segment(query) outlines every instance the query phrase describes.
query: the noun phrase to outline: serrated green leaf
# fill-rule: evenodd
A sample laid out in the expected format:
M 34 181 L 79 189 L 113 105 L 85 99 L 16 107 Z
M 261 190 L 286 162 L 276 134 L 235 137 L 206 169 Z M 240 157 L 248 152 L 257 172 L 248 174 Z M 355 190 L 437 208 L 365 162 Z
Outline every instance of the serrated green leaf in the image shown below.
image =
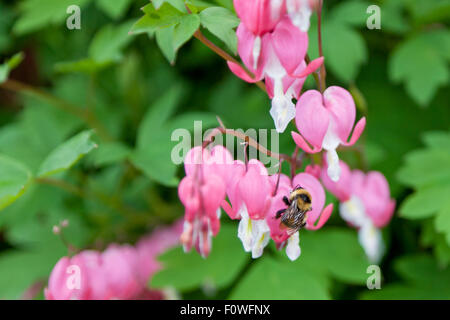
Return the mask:
M 0 210 L 4 208 L 12 203 L 23 194 L 31 181 L 32 176 L 30 170 L 25 166 L 18 161 L 14 159 L 1 155 L 0 156 Z
M 408 93 L 419 105 L 426 106 L 431 100 L 439 87 L 444 85 L 448 82 L 449 76 L 448 67 L 444 57 L 435 41 L 434 31 L 423 33 L 408 39 L 396 48 L 389 60 L 389 74 L 391 79 L 396 82 L 404 82 Z M 449 33 L 446 37 L 450 37 Z
M 213 34 L 223 41 L 232 52 L 236 55 L 237 49 L 237 38 L 236 33 L 234 29 L 239 25 L 239 20 L 230 10 L 220 7 L 211 7 L 204 10 L 200 13 L 200 17 L 202 26 L 206 28 Z
M 82 157 L 98 146 L 91 139 L 93 133 L 92 129 L 87 131 L 84 131 L 78 134 L 59 146 L 48 155 L 41 165 L 38 171 L 38 176 L 41 177 L 52 175 L 59 172 L 67 170 L 80 160 Z

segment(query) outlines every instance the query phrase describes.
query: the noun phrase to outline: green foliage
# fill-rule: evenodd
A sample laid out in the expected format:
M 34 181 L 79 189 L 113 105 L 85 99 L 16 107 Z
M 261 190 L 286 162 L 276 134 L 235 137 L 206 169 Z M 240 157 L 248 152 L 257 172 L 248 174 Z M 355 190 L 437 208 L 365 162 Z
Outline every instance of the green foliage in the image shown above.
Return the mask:
M 373 290 L 362 295 L 362 298 L 367 299 L 450 299 L 450 293 L 448 285 L 450 279 L 450 269 L 440 269 L 428 255 L 413 255 L 403 257 L 396 260 L 394 266 L 395 270 L 405 281 L 405 283 L 398 283 L 382 286 L 382 290 Z
M 448 68 L 448 64 L 450 48 L 450 32 L 446 30 L 437 30 L 416 35 L 407 40 L 399 45 L 393 53 L 390 60 L 389 70 L 391 79 L 396 82 L 405 82 L 407 92 L 421 105 L 424 106 L 428 104 L 435 94 L 438 88 L 448 83 L 449 75 Z
M 237 52 L 237 38 L 235 33 L 234 28 L 238 26 L 239 21 L 235 15 L 227 9 L 219 7 L 211 7 L 204 10 L 200 13 L 201 22 L 202 26 L 206 28 L 213 34 L 223 41 L 234 54 L 238 53 Z
M 264 91 L 231 75 L 224 61 L 198 40 L 188 43 L 199 30 L 214 44 L 236 56 L 237 41 L 234 28 L 240 23 L 234 12 L 232 0 L 168 0 L 140 1 L 122 0 L 26 0 L 15 3 L 3 1 L 0 6 L 0 188 L 0 298 L 20 298 L 27 289 L 40 283 L 44 287 L 52 267 L 67 251 L 60 239 L 52 233 L 52 227 L 67 218 L 70 226 L 64 229 L 64 239 L 76 247 L 101 249 L 113 242 L 133 243 L 153 229 L 182 217 L 184 209 L 178 198 L 176 185 L 184 175 L 182 166 L 172 161 L 174 157 L 182 159 L 189 147 L 200 143 L 204 130 L 218 125 L 216 115 L 230 128 L 273 129 L 273 120 L 269 117 L 270 101 Z M 368 121 L 364 134 L 354 148 L 339 148 L 338 155 L 354 168 L 381 171 L 387 178 L 398 208 L 390 225 L 383 230 L 387 253 L 380 265 L 383 277 L 382 290 L 368 290 L 366 286 L 368 261 L 359 243 L 356 230 L 348 227 L 339 216 L 337 200 L 329 196 L 326 201 L 336 203 L 334 213 L 323 229 L 316 231 L 301 230 L 301 257 L 293 263 L 271 243 L 261 258 L 254 260 L 243 249 L 237 235 L 237 223 L 222 217 L 221 231 L 213 238 L 211 255 L 203 260 L 195 250 L 186 254 L 178 247 L 159 256 L 163 267 L 149 282 L 149 288 L 176 288 L 182 298 L 275 299 L 433 299 L 448 299 L 450 251 L 450 157 L 448 67 L 450 46 L 448 29 L 449 0 L 424 1 L 404 0 L 364 1 L 325 1 L 322 16 L 323 47 L 327 72 L 327 85 L 345 86 L 355 97 L 359 118 L 364 115 Z M 277 152 L 292 154 L 293 143 L 289 132 L 296 127 L 291 123 L 284 134 L 270 137 L 267 146 Z M 68 5 L 81 6 L 81 30 L 68 30 L 65 25 Z M 367 7 L 375 3 L 381 7 L 381 30 L 366 29 Z M 318 57 L 317 16 L 313 13 L 309 35 L 309 57 Z M 311 76 L 303 89 L 318 89 Z M 11 90 L 10 83 L 27 86 Z M 202 132 L 193 124 L 202 120 Z M 83 165 L 74 165 L 84 156 Z
M 398 179 L 403 183 L 414 188 L 416 192 L 407 198 L 400 208 L 400 212 L 405 218 L 414 219 L 420 219 L 434 217 L 436 231 L 446 234 L 447 243 L 450 247 L 450 202 L 448 196 L 450 193 L 450 134 L 447 132 L 431 132 L 424 135 L 424 140 L 426 144 L 426 148 L 409 153 L 405 159 L 405 166 L 398 172 Z
M 10 204 L 16 200 L 24 192 L 31 180 L 31 174 L 30 170 L 20 163 L 15 160 L 5 156 L 0 156 L 0 209 L 2 209 Z
M 19 52 L 6 61 L 2 64 L 0 66 L 0 83 L 1 83 L 7 80 L 9 73 L 21 63 L 24 57 L 23 53 Z
M 91 137 L 93 132 L 89 130 L 80 133 L 61 145 L 51 152 L 41 165 L 38 171 L 38 177 L 44 177 L 49 176 L 62 171 L 69 169 L 85 155 L 98 146 L 92 141 Z
M 219 289 L 230 284 L 238 275 L 247 260 L 247 254 L 242 250 L 242 246 L 236 235 L 236 230 L 234 226 L 223 225 L 218 236 L 214 238 L 213 249 L 210 255 L 207 259 L 203 259 L 196 251 L 185 254 L 180 246 L 165 253 L 159 258 L 165 268 L 154 276 L 150 282 L 150 287 L 155 288 L 162 288 L 171 286 L 183 292 L 194 289 L 200 286 L 209 286 Z
M 72 5 L 76 5 L 82 7 L 91 1 L 89 0 L 26 0 L 21 3 L 19 7 L 21 11 L 20 18 L 15 23 L 13 29 L 14 33 L 21 35 L 35 31 L 50 24 L 55 25 L 61 23 L 68 15 L 66 12 L 67 8 Z

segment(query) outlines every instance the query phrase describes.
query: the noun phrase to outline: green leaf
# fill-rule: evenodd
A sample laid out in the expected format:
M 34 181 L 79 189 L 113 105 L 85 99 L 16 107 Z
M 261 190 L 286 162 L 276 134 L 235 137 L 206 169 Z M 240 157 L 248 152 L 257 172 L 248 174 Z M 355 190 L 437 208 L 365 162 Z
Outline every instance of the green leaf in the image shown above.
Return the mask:
M 24 56 L 23 52 L 19 52 L 6 61 L 2 64 L 0 64 L 0 84 L 7 80 L 8 77 L 10 72 L 20 64 L 24 58 Z
M 364 284 L 368 276 L 366 272 L 369 263 L 365 254 L 359 243 L 356 231 L 339 228 L 328 228 L 319 232 L 302 232 L 300 242 L 302 250 L 302 254 L 295 264 L 306 264 L 317 271 L 322 271 L 343 282 L 355 284 Z
M 164 28 L 157 29 L 156 33 L 156 37 L 157 43 L 164 55 L 172 65 L 175 61 L 177 52 L 181 46 L 189 40 L 198 29 L 200 25 L 200 19 L 198 15 L 194 14 L 191 14 L 180 17 L 179 22 L 175 25 Z
M 395 262 L 395 271 L 405 280 L 396 283 L 383 286 L 381 290 L 374 290 L 367 292 L 362 295 L 363 299 L 450 299 L 450 289 L 448 285 L 450 281 L 450 270 L 447 268 L 443 269 L 439 268 L 431 257 L 426 255 L 413 255 L 399 258 Z
M 0 210 L 4 208 L 12 203 L 23 194 L 30 183 L 32 176 L 30 170 L 22 164 L 16 160 L 2 155 L 0 155 Z
M 343 22 L 331 19 L 327 21 L 324 21 L 322 33 L 325 62 L 327 66 L 339 79 L 347 83 L 355 80 L 363 63 L 367 62 L 367 47 L 361 35 L 356 31 Z M 311 56 L 318 57 L 317 32 L 317 25 L 312 23 L 309 33 Z
M 197 288 L 200 286 L 207 285 L 220 289 L 228 285 L 238 276 L 248 259 L 248 255 L 242 250 L 242 245 L 237 236 L 236 226 L 223 224 L 217 237 L 213 238 L 212 245 L 212 249 L 210 254 L 205 260 L 194 250 L 188 253 L 184 253 L 181 247 L 174 248 L 158 258 L 165 267 L 153 276 L 149 284 L 151 288 L 157 288 L 172 287 L 183 292 Z
M 49 245 L 34 249 L 18 250 L 11 249 L 6 251 L 2 251 L 0 255 L 0 297 L 3 299 L 21 299 L 26 290 L 38 281 L 41 281 L 44 286 L 45 282 L 52 269 L 60 257 L 62 257 L 67 250 L 63 245 L 58 243 Z
M 108 61 L 118 61 L 121 57 L 121 50 L 133 39 L 128 33 L 129 29 L 131 28 L 132 22 L 128 21 L 117 26 L 109 25 L 104 26 L 97 32 L 92 41 L 89 48 L 89 56 L 95 61 L 100 63 L 104 63 Z
M 59 172 L 67 170 L 80 160 L 82 157 L 98 146 L 90 139 L 93 133 L 92 129 L 87 131 L 84 131 L 78 134 L 59 146 L 49 154 L 40 167 L 38 171 L 38 176 L 41 177 L 52 175 Z
M 137 136 L 137 148 L 148 148 L 152 143 L 154 134 L 161 130 L 170 117 L 174 112 L 181 100 L 183 93 L 183 88 L 178 85 L 173 85 L 156 101 L 152 105 L 144 116 L 139 126 Z
M 153 0 L 152 2 L 154 6 L 157 10 L 165 3 L 167 3 L 181 12 L 183 12 L 187 13 L 187 11 L 185 7 L 184 0 Z
M 94 165 L 98 167 L 103 166 L 109 165 L 120 162 L 126 159 L 131 152 L 129 147 L 120 142 L 110 142 L 108 143 L 104 143 L 90 154 L 90 158 Z
M 67 8 L 72 5 L 76 5 L 82 7 L 91 1 L 89 0 L 27 0 L 20 3 L 20 7 L 21 14 L 15 23 L 13 28 L 13 32 L 19 35 L 23 35 L 30 32 L 35 31 L 47 26 L 59 24 L 65 20 L 70 15 L 66 13 Z
M 450 36 L 450 32 L 431 31 L 422 33 L 403 42 L 395 49 L 389 60 L 389 74 L 391 79 L 397 83 L 404 82 L 408 93 L 419 105 L 426 106 L 431 100 L 439 87 L 447 84 L 449 77 L 448 66 L 444 56 L 449 54 L 444 50 L 449 48 Z M 437 38 L 442 39 L 441 43 L 437 45 Z
M 98 0 L 97 2 L 96 0 L 96 5 L 108 15 L 113 19 L 117 19 L 121 17 L 125 12 L 128 8 L 132 0 L 117 0 L 113 1 L 107 0 Z
M 447 132 L 431 132 L 424 135 L 423 140 L 427 143 L 427 148 L 409 153 L 405 158 L 406 159 L 404 167 L 400 169 L 397 175 L 398 179 L 404 184 L 415 187 L 415 192 L 407 197 L 400 208 L 400 212 L 405 218 L 412 219 L 434 218 L 434 222 L 435 230 L 444 234 L 449 245 L 450 245 L 450 200 L 448 196 L 450 193 L 450 155 L 448 151 L 450 144 L 450 134 Z
M 270 257 L 262 257 L 253 263 L 250 269 L 243 279 L 239 282 L 237 286 L 233 291 L 230 299 L 252 299 L 250 300 L 271 299 L 283 300 L 290 299 L 329 299 L 331 298 L 328 292 L 328 286 L 320 277 L 315 274 L 314 270 L 302 265 L 295 265 L 289 261 L 285 262 L 278 261 Z
M 157 30 L 162 28 L 166 28 L 174 25 L 178 23 L 184 14 L 169 4 L 165 3 L 159 9 L 155 9 L 154 5 L 151 3 L 142 8 L 145 15 L 134 24 L 131 29 L 131 32 L 136 33 L 140 33 L 144 32 L 153 33 Z
M 350 1 L 345 1 L 340 3 L 334 7 L 330 14 L 331 18 L 337 21 L 347 23 L 350 25 L 359 26 L 365 26 L 368 16 L 366 12 L 370 4 L 369 2 L 365 1 L 355 0 Z
M 223 41 L 232 52 L 236 55 L 237 49 L 237 37 L 234 28 L 239 25 L 239 20 L 230 10 L 220 7 L 211 7 L 204 10 L 200 13 L 200 17 L 202 26 L 206 28 L 213 34 Z

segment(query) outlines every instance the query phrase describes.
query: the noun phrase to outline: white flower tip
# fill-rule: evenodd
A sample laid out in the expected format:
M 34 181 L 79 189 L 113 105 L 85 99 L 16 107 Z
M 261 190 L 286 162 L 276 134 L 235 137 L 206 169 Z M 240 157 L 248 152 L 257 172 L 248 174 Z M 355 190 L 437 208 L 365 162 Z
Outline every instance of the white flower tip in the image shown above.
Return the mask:
M 378 264 L 383 256 L 384 250 L 384 244 L 380 230 L 374 226 L 371 222 L 368 222 L 359 229 L 358 234 L 359 241 L 365 252 L 370 262 L 374 264 Z
M 339 159 L 337 153 L 335 149 L 334 149 L 327 151 L 327 160 L 328 164 L 327 173 L 330 178 L 333 182 L 335 182 L 339 181 L 340 176 L 341 172 L 341 168 L 339 164 Z
M 292 235 L 292 236 L 288 238 L 287 243 L 286 249 L 286 253 L 288 257 L 291 261 L 296 261 L 294 260 L 298 259 L 301 254 L 301 249 L 299 243 L 299 233 L 297 230 L 297 232 Z
M 295 118 L 296 112 L 295 106 L 290 99 L 283 95 L 281 96 L 275 96 L 272 100 L 272 106 L 270 110 L 270 114 L 274 121 L 275 127 L 277 132 L 280 133 L 284 132 L 288 125 L 291 120 Z
M 256 72 L 258 66 L 258 62 L 260 54 L 261 48 L 261 38 L 258 36 L 257 36 L 254 41 L 252 53 L 253 57 L 253 68 Z

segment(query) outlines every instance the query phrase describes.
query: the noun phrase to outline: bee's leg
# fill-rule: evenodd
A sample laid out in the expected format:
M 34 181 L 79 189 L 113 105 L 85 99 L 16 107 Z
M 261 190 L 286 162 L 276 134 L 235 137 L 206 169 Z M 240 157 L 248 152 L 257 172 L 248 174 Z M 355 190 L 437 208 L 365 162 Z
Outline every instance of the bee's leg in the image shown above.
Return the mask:
M 287 197 L 285 195 L 282 200 L 283 200 L 283 201 L 288 207 L 291 203 Z
M 306 226 L 306 222 L 303 222 L 300 226 L 300 228 L 302 228 Z
M 275 216 L 276 219 L 278 219 L 282 216 L 281 215 L 285 213 L 286 209 L 282 209 L 278 211 L 277 212 Z

